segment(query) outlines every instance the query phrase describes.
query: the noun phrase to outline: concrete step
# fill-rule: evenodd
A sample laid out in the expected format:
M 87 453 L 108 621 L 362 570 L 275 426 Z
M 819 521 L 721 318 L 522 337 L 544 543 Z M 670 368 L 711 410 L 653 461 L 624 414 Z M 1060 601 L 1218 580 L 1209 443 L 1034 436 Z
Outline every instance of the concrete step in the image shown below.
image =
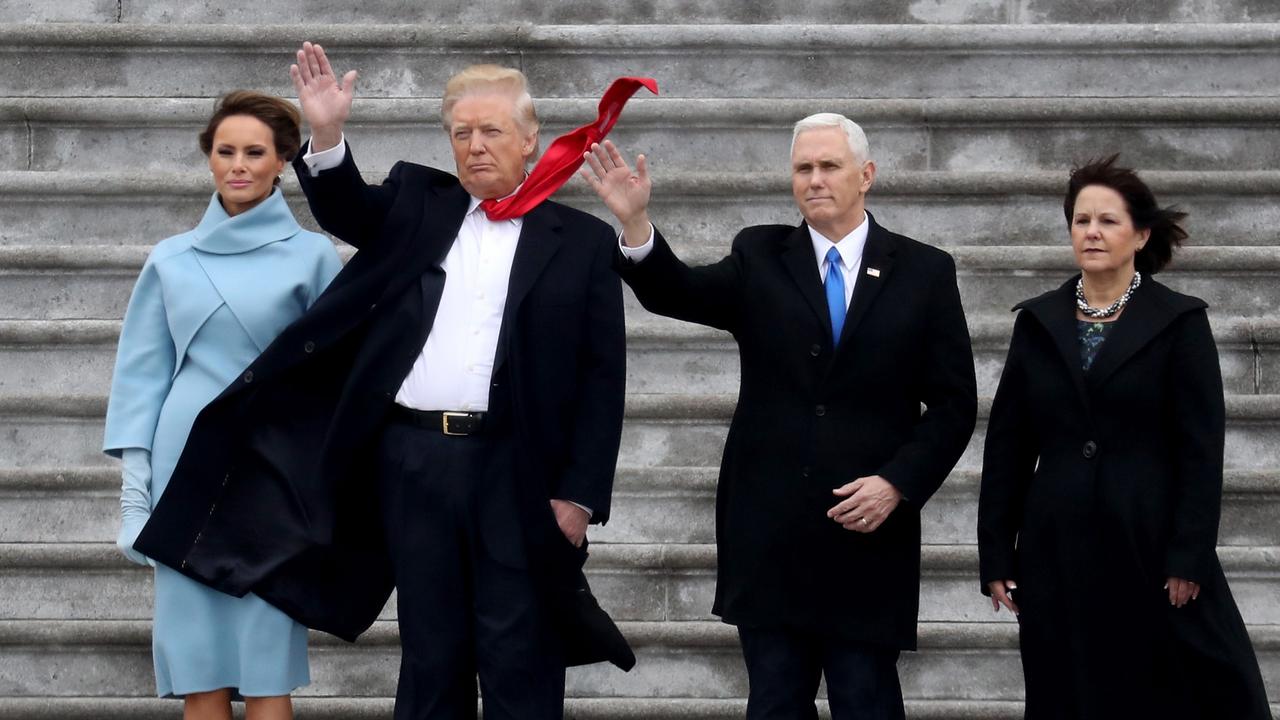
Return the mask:
M 500 16 L 512 22 L 543 24 L 749 23 L 882 24 L 948 23 L 1165 23 L 1280 22 L 1280 10 L 1262 0 L 1218 0 L 1208 5 L 1199 0 L 1172 0 L 1156 3 L 1137 2 L 1104 7 L 1038 2 L 1034 0 L 953 0 L 925 3 L 903 0 L 849 3 L 841 0 L 807 0 L 800 2 L 761 0 L 745 3 L 728 0 L 627 0 L 616 2 L 523 3 L 515 6 L 498 0 L 436 2 L 429 7 L 386 0 L 370 0 L 358 8 L 340 2 L 307 2 L 303 0 L 280 0 L 266 5 L 244 1 L 167 3 L 138 0 L 29 0 L 0 5 L 0 23 L 73 22 L 178 24 L 183 23 L 288 23 L 301 21 L 343 24 L 356 22 L 401 23 L 487 23 Z
M 632 395 L 627 396 L 626 426 L 619 455 L 619 466 L 641 468 L 664 467 L 718 467 L 729 420 L 737 398 L 727 395 Z M 106 399 L 103 395 L 0 397 L 0 468 L 96 466 L 103 464 L 100 446 Z M 1260 470 L 1280 466 L 1280 446 L 1274 441 L 1280 429 L 1280 395 L 1231 395 L 1227 397 L 1226 462 L 1229 469 Z M 979 398 L 979 425 L 957 467 L 963 471 L 979 468 L 990 397 Z
M 0 694 L 11 696 L 73 696 L 145 697 L 152 692 L 149 621 L 0 621 Z M 686 698 L 729 699 L 746 697 L 746 680 L 735 628 L 715 622 L 652 623 L 621 623 L 621 628 L 637 652 L 637 667 L 629 674 L 601 665 L 570 669 L 567 681 L 566 696 L 578 698 Z M 899 666 L 905 696 L 914 700 L 1020 700 L 1023 693 L 1015 623 L 922 623 L 920 629 L 920 652 L 903 654 Z M 385 697 L 393 693 L 398 662 L 398 633 L 393 622 L 379 622 L 354 646 L 320 634 L 313 634 L 311 654 L 312 684 L 298 695 Z M 1249 628 L 1265 679 L 1273 694 L 1280 686 L 1280 626 L 1262 625 Z
M 158 720 L 172 718 L 175 711 L 174 701 L 134 698 L 76 698 L 54 697 L 0 698 L 0 720 Z M 740 720 L 745 716 L 746 703 L 744 699 L 713 700 L 690 698 L 664 699 L 612 699 L 568 698 L 565 703 L 566 720 Z M 913 720 L 1022 720 L 1024 704 L 1019 701 L 983 700 L 908 700 L 905 704 L 907 717 Z M 299 717 L 308 720 L 382 720 L 392 715 L 393 701 L 388 698 L 361 698 L 343 697 L 313 698 L 301 697 L 293 701 Z M 825 700 L 819 699 L 817 705 L 819 718 L 830 720 L 830 713 Z M 1272 704 L 1273 717 L 1280 720 L 1280 704 Z M 238 711 L 234 717 L 243 718 Z
M 120 320 L 0 320 L 0 365 L 6 369 L 0 380 L 0 397 L 70 394 L 79 395 L 100 393 L 109 386 L 120 327 Z M 635 309 L 628 313 L 628 390 L 634 394 L 737 393 L 739 381 L 737 347 L 727 333 L 656 317 Z M 1225 318 L 1210 309 L 1227 393 L 1244 395 L 1280 392 L 1280 318 Z M 969 324 L 974 349 L 980 394 L 994 394 L 1007 351 L 1013 316 L 976 314 L 971 312 Z
M 298 25 L 292 16 L 288 24 L 216 25 L 41 24 L 0 26 L 0 58 L 15 71 L 0 78 L 0 96 L 211 96 L 239 86 L 286 94 L 292 89 L 285 69 L 301 39 L 323 42 L 339 67 L 360 69 L 362 97 L 438 96 L 448 75 L 465 64 L 484 61 L 523 66 L 538 94 L 562 97 L 596 97 L 610 77 L 643 74 L 658 78 L 666 96 L 677 97 L 840 97 L 939 97 L 1272 96 L 1275 76 L 1280 73 L 1280 24 L 1034 25 L 613 25 Z
M 0 245 L 111 245 L 152 243 L 196 225 L 213 191 L 205 176 L 190 173 L 136 172 L 91 173 L 0 171 Z M 883 226 L 939 246 L 1065 245 L 1067 234 L 1061 210 L 1067 172 L 1063 171 L 986 172 L 902 172 L 882 174 L 871 192 L 869 207 Z M 706 172 L 663 172 L 655 167 L 655 189 L 651 213 L 659 227 L 682 252 L 695 247 L 724 247 L 743 226 L 765 223 L 797 224 L 801 218 L 794 206 L 784 168 L 780 174 L 729 175 Z M 1175 204 L 1192 214 L 1187 224 L 1194 244 L 1264 246 L 1277 244 L 1280 208 L 1273 198 L 1280 189 L 1280 170 L 1243 172 L 1167 171 L 1144 173 L 1164 204 Z M 608 220 L 608 213 L 584 182 L 576 178 L 557 194 L 558 199 Z M 301 224 L 315 227 L 293 176 L 286 175 L 284 190 Z M 374 183 L 384 177 L 380 171 L 368 170 L 365 176 Z
M 132 289 L 150 246 L 0 245 L 0 318 L 18 320 L 115 319 L 123 316 Z M 1159 279 L 1177 290 L 1205 299 L 1219 318 L 1272 317 L 1280 305 L 1280 286 L 1273 281 L 1280 268 L 1280 246 L 1229 247 L 1188 247 Z M 1068 244 L 1053 246 L 948 247 L 956 260 L 962 299 L 968 313 L 976 317 L 1001 315 L 1020 301 L 1056 287 L 1077 270 Z M 727 254 L 728 248 L 699 248 L 683 254 L 690 264 L 712 263 Z M 628 314 L 634 317 L 644 313 L 638 303 L 631 300 Z
M 776 172 L 787 169 L 791 123 L 813 112 L 839 111 L 864 125 L 881 172 L 916 170 L 987 171 L 1066 170 L 1095 148 L 1123 149 L 1125 162 L 1146 170 L 1267 170 L 1280 166 L 1280 131 L 1272 121 L 1280 112 L 1280 98 L 1079 98 L 777 99 L 682 99 L 636 97 L 611 135 L 629 154 L 644 152 L 656 169 L 694 171 L 715 166 L 723 172 Z M 117 168 L 187 172 L 206 163 L 195 142 L 212 108 L 212 98 L 0 98 L 0 169 L 95 172 Z M 438 98 L 361 98 L 346 132 L 363 164 L 381 169 L 403 159 L 446 168 L 453 163 L 445 134 L 438 127 Z M 595 118 L 595 99 L 536 99 L 545 139 Z
M 0 611 L 0 620 L 88 620 L 149 619 L 152 611 L 152 571 L 127 562 L 112 543 L 0 543 L 0 588 L 10 600 Z M 617 621 L 698 621 L 715 619 L 710 613 L 714 594 L 716 551 L 712 544 L 618 544 L 593 541 L 587 569 L 595 596 Z M 981 622 L 1006 620 L 1006 613 L 993 615 L 988 601 L 977 593 L 978 566 L 976 545 L 927 545 L 923 547 L 920 621 L 928 622 Z M 1280 624 L 1280 608 L 1274 600 L 1280 592 L 1280 546 L 1223 546 L 1218 549 L 1245 621 L 1251 624 Z M 394 597 L 382 614 L 383 619 L 395 619 L 398 611 Z
M 606 527 L 592 529 L 592 540 L 608 543 L 714 543 L 714 491 L 722 442 L 707 441 L 695 449 L 658 447 L 651 454 L 689 455 L 696 451 L 705 462 L 698 465 L 639 465 L 628 448 L 644 441 L 642 421 L 632 420 L 624 433 L 623 456 L 615 483 L 612 519 Z M 93 463 L 77 466 L 36 465 L 0 470 L 0 543 L 113 542 L 118 526 L 119 473 L 103 459 L 93 458 Z M 1255 467 L 1233 467 L 1226 473 L 1219 543 L 1225 546 L 1280 546 L 1280 475 L 1272 464 Z M 924 542 L 932 544 L 966 544 L 974 541 L 980 462 L 979 443 L 926 506 L 922 514 Z M 1228 452 L 1228 465 L 1251 462 L 1256 456 L 1238 457 Z M 666 427 L 692 431 L 695 426 L 667 420 Z M 1235 434 L 1246 421 L 1233 421 L 1231 432 Z M 1268 428 L 1273 439 L 1275 420 Z

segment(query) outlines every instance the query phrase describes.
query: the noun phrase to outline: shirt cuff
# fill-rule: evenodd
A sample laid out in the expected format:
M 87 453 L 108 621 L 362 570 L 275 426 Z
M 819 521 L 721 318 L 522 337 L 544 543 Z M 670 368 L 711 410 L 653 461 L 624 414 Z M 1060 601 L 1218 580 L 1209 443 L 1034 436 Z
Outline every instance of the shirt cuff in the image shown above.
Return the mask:
M 345 134 L 342 134 L 339 142 L 336 146 L 322 151 L 310 152 L 312 137 L 307 140 L 308 151 L 302 158 L 309 170 L 312 177 L 316 176 L 322 171 L 338 167 L 345 160 Z
M 632 263 L 637 263 L 641 262 L 649 255 L 653 248 L 655 235 L 654 227 L 650 223 L 650 234 L 648 240 L 640 246 L 634 247 L 627 246 L 623 241 L 623 233 L 619 233 L 618 238 L 619 246 L 623 257 Z
M 595 514 L 592 509 L 586 506 L 576 502 L 572 501 L 567 501 L 575 506 L 585 511 L 588 515 L 589 519 Z

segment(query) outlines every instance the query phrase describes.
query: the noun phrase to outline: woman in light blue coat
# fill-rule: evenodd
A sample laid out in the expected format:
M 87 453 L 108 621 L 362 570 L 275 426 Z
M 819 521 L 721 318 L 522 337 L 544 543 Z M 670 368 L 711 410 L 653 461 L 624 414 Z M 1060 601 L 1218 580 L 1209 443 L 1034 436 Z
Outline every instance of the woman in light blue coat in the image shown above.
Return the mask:
M 192 230 L 159 242 L 145 263 L 130 300 L 121 335 L 108 408 L 104 450 L 123 461 L 121 550 L 137 563 L 150 563 L 131 547 L 166 486 L 197 414 L 255 359 L 279 333 L 311 305 L 341 267 L 333 244 L 324 236 L 301 229 L 278 188 L 279 174 L 300 148 L 299 115 L 292 105 L 279 98 L 240 90 L 224 97 L 199 138 L 217 188 L 200 223 Z M 156 566 L 153 650 L 158 695 L 184 698 L 186 720 L 231 719 L 231 698 L 243 697 L 249 720 L 276 720 L 292 717 L 290 692 L 309 682 L 305 628 L 252 594 L 239 599 L 210 589 L 161 564 Z

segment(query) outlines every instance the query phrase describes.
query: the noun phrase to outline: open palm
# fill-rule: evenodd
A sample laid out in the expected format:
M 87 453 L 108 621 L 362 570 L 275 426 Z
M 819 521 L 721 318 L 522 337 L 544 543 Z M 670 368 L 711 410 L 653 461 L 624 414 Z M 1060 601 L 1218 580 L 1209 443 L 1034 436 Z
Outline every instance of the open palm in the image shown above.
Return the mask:
M 297 92 L 303 114 L 318 140 L 320 135 L 340 135 L 342 128 L 349 116 L 354 95 L 354 87 L 357 75 L 356 71 L 348 71 L 339 82 L 321 46 L 304 41 L 302 48 L 297 53 L 297 63 L 290 66 L 290 74 Z
M 603 145 L 595 144 L 585 156 L 589 168 L 582 168 L 581 173 L 612 213 L 625 225 L 634 218 L 646 212 L 649 203 L 652 186 L 644 155 L 638 155 L 634 173 L 612 142 L 606 140 Z

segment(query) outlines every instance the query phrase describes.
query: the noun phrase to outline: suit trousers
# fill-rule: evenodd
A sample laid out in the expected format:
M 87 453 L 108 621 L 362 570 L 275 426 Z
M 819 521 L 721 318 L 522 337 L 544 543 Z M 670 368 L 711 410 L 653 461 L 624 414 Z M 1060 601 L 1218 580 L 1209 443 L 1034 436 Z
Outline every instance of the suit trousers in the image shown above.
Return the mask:
M 559 720 L 563 715 L 565 668 L 560 647 L 543 616 L 526 561 L 508 442 L 491 435 L 455 436 L 392 421 L 384 430 L 379 453 L 380 505 L 387 542 L 395 570 L 402 659 L 394 713 L 395 720 L 469 720 L 476 717 L 476 678 L 478 673 L 486 720 Z
M 832 720 L 903 720 L 905 716 L 902 694 L 896 667 L 899 651 L 858 645 L 836 637 L 787 628 L 739 626 L 738 630 L 749 679 L 747 720 L 817 720 L 815 700 L 821 678 L 825 675 Z

